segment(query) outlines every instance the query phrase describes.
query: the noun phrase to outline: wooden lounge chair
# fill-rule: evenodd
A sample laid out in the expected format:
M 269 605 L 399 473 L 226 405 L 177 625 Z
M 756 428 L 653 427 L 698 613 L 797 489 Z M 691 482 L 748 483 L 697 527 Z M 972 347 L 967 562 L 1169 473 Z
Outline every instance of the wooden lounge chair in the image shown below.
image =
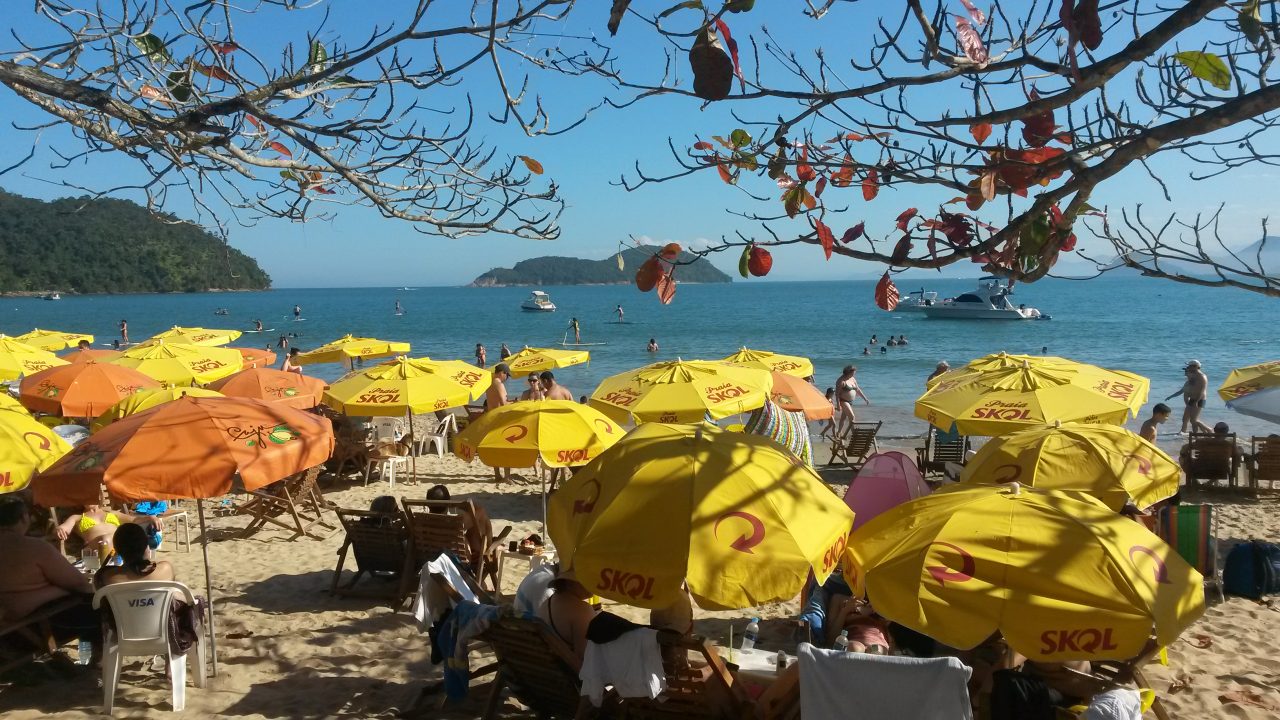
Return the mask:
M 827 465 L 832 465 L 840 462 L 854 469 L 860 468 L 868 456 L 878 451 L 876 436 L 883 423 L 879 422 L 852 422 L 841 433 L 832 439 L 831 457 Z
M 1215 588 L 1221 602 L 1224 598 L 1218 565 L 1218 553 L 1214 513 L 1214 506 L 1201 504 L 1166 505 L 1157 512 L 1156 533 L 1196 570 L 1202 574 L 1206 589 Z
M 372 428 L 357 426 L 347 423 L 335 426 L 335 445 L 333 453 L 327 464 L 334 475 L 338 477 L 343 477 L 352 472 L 362 473 L 367 466 L 371 447 Z
M 1091 689 L 1090 697 L 1115 688 L 1133 685 L 1140 689 L 1154 689 L 1153 685 L 1146 679 L 1142 668 L 1158 654 L 1159 649 L 1153 639 L 1142 654 L 1130 661 L 1090 661 L 1091 671 L 1086 673 L 1063 667 L 1058 671 L 1075 677 Z M 1159 720 L 1169 720 L 1169 716 L 1157 693 L 1150 709 Z M 1066 717 L 1077 717 L 1076 708 L 1072 708 Z
M 1272 435 L 1265 437 L 1251 437 L 1251 450 L 1247 467 L 1248 481 L 1248 486 L 1255 494 L 1262 489 L 1261 484 L 1265 482 L 1269 490 L 1276 490 L 1276 483 L 1280 481 L 1280 435 Z
M 444 552 L 448 552 L 456 558 L 462 568 L 468 571 L 484 586 L 488 581 L 487 590 L 498 593 L 498 551 L 513 528 L 507 526 L 497 537 L 487 533 L 483 539 L 484 551 L 475 555 L 467 537 L 467 526 L 477 518 L 474 503 L 468 500 L 430 501 L 402 498 L 401 502 L 406 516 L 415 569 Z
M 1208 481 L 1211 488 L 1220 480 L 1226 480 L 1228 488 L 1236 488 L 1242 453 L 1237 444 L 1237 436 L 1233 433 L 1222 436 L 1211 434 L 1193 432 L 1180 452 L 1179 461 L 1186 475 L 1188 485 L 1195 486 L 1201 481 Z
M 579 665 L 571 649 L 540 621 L 506 617 L 493 622 L 479 638 L 492 645 L 497 661 L 497 670 L 484 715 L 485 720 L 496 718 L 503 690 L 508 689 L 539 718 L 572 718 L 585 716 L 590 710 L 589 701 L 580 695 Z
M 51 617 L 81 602 L 77 597 L 65 597 L 62 602 L 47 606 L 25 617 L 13 619 L 0 615 L 0 675 L 46 656 L 58 658 L 59 643 L 54 634 L 50 622 Z
M 331 508 L 322 498 L 316 485 L 322 466 L 316 466 L 263 489 L 250 492 L 251 498 L 236 508 L 236 513 L 252 516 L 250 521 L 240 537 L 248 537 L 270 524 L 294 532 L 291 541 L 305 535 L 321 539 L 327 537 L 331 533 L 321 533 L 311 529 L 317 526 L 332 531 L 338 528 L 323 519 L 323 512 Z
M 969 437 L 958 434 L 940 437 L 937 429 L 930 426 L 925 438 L 925 446 L 917 449 L 917 465 L 922 475 L 927 478 L 930 474 L 945 475 L 948 462 L 963 465 L 967 459 L 967 454 L 970 449 Z
M 658 636 L 668 688 L 654 700 L 629 698 L 621 701 L 622 714 L 629 720 L 672 720 L 676 718 L 701 718 L 709 720 L 735 720 L 752 716 L 754 705 L 742 687 L 736 683 L 731 673 L 709 641 L 702 637 L 685 635 L 669 630 L 659 630 Z M 691 664 L 689 660 L 691 653 L 696 662 Z
M 413 581 L 413 567 L 407 522 L 399 511 L 393 516 L 384 513 L 347 509 L 336 509 L 336 514 L 347 536 L 338 552 L 338 559 L 330 591 L 334 595 L 382 598 L 388 600 L 393 608 L 400 608 L 411 591 L 410 586 Z M 355 590 L 354 587 L 365 573 L 371 574 L 394 574 L 381 584 L 380 590 Z M 354 556 L 357 569 L 351 581 L 340 587 L 339 583 L 348 551 Z

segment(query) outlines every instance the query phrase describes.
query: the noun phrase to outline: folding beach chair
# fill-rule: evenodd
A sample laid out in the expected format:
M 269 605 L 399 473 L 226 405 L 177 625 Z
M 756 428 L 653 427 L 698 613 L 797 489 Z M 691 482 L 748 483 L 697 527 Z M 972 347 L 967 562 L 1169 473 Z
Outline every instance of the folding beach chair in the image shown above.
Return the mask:
M 669 630 L 661 630 L 658 634 L 658 641 L 662 655 L 667 688 L 655 699 L 641 698 L 628 698 L 621 700 L 622 715 L 630 720 L 673 720 L 679 718 L 701 718 L 707 720 L 735 720 L 753 716 L 754 705 L 741 685 L 735 683 L 734 677 L 709 641 L 702 637 L 685 635 Z M 696 666 L 688 661 L 691 653 L 695 658 Z
M 252 516 L 250 521 L 240 537 L 249 537 L 269 524 L 294 532 L 291 541 L 305 535 L 321 539 L 327 537 L 331 533 L 319 533 L 310 529 L 316 526 L 333 531 L 338 527 L 323 520 L 323 511 L 331 508 L 322 498 L 315 483 L 324 467 L 316 466 L 264 489 L 250 492 L 250 499 L 236 508 L 235 513 Z
M 1237 486 L 1241 456 L 1237 443 L 1237 436 L 1233 433 L 1221 437 L 1211 433 L 1192 433 L 1188 438 L 1188 442 L 1180 452 L 1180 463 L 1185 473 L 1188 485 L 1195 487 L 1203 480 L 1209 481 L 1209 487 L 1214 487 L 1218 480 L 1226 480 L 1228 488 L 1233 489 Z
M 1058 669 L 1065 675 L 1076 677 L 1087 685 L 1091 685 L 1090 697 L 1111 689 L 1133 685 L 1140 689 L 1154 689 L 1144 674 L 1143 669 L 1160 651 L 1153 639 L 1146 650 L 1136 658 L 1126 661 L 1091 661 L 1089 674 L 1066 667 Z M 1157 693 L 1152 701 L 1151 710 L 1158 720 L 1171 720 Z M 1068 711 L 1068 717 L 1077 717 L 1084 711 L 1079 706 Z
M 388 600 L 393 608 L 400 608 L 411 592 L 410 585 L 413 579 L 412 554 L 406 520 L 401 512 L 390 514 L 340 508 L 335 510 L 346 536 L 340 549 L 330 591 L 333 595 L 383 598 Z M 385 576 L 379 590 L 355 590 L 354 587 L 365 574 Z M 354 558 L 357 569 L 349 583 L 339 586 L 343 568 L 349 551 Z
M 574 718 L 587 711 L 590 702 L 580 694 L 581 684 L 579 679 L 580 667 L 571 649 L 544 624 L 535 620 L 507 617 L 493 622 L 480 638 L 492 645 L 497 661 L 496 674 L 483 718 L 491 720 L 497 716 L 502 694 L 507 689 L 538 718 Z
M 930 474 L 945 475 L 948 463 L 963 465 L 966 461 L 970 445 L 969 438 L 954 432 L 946 434 L 930 426 L 925 438 L 925 446 L 916 450 L 918 469 L 927 478 Z
M 1204 576 L 1206 588 L 1215 588 L 1221 602 L 1224 598 L 1219 569 L 1214 506 L 1205 504 L 1184 504 L 1166 506 L 1157 512 L 1157 534 L 1196 570 Z
M 474 502 L 467 500 L 431 501 L 402 498 L 401 502 L 406 516 L 415 569 L 444 552 L 451 554 L 459 564 L 483 585 L 487 580 L 489 591 L 498 592 L 498 550 L 513 529 L 509 526 L 496 536 L 492 536 L 490 527 L 483 539 L 484 550 L 478 556 L 474 555 L 466 533 L 468 521 L 478 522 Z
M 1265 482 L 1269 490 L 1276 490 L 1276 483 L 1280 481 L 1280 435 L 1271 435 L 1267 437 L 1251 437 L 1251 449 L 1247 470 L 1249 487 L 1255 494 L 1262 489 L 1261 484 Z
M 839 462 L 855 469 L 860 468 L 868 456 L 879 450 L 876 436 L 883 423 L 879 422 L 852 422 L 841 433 L 832 439 L 831 456 L 828 466 Z

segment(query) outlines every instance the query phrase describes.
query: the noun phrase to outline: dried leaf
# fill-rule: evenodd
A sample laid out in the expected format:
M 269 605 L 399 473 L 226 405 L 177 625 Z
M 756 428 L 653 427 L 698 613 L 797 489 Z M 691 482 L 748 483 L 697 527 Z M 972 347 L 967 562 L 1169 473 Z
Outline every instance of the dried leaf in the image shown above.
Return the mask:
M 896 243 L 891 255 L 891 260 L 893 265 L 900 265 L 907 259 L 913 246 L 910 235 L 905 235 Z
M 865 231 L 865 222 L 859 222 L 858 224 L 848 229 L 841 237 L 841 242 L 845 244 L 850 244 L 863 236 Z
M 1231 86 L 1231 75 L 1224 61 L 1215 54 L 1199 51 L 1186 51 L 1177 53 L 1173 57 L 1189 69 L 1192 76 L 1206 81 L 1220 90 L 1229 90 Z
M 797 179 L 801 182 L 807 182 L 813 180 L 816 176 L 814 169 L 808 163 L 801 163 L 796 166 L 796 171 Z
M 968 20 L 959 16 L 955 16 L 956 35 L 962 51 L 972 61 L 979 64 L 985 64 L 989 59 L 989 54 L 978 32 Z
M 900 297 L 898 289 L 891 279 L 889 272 L 886 271 L 877 284 L 874 296 L 876 305 L 883 310 L 887 311 L 891 311 L 895 309 L 899 301 Z
M 226 82 L 230 82 L 234 79 L 232 75 L 222 68 L 215 65 L 210 65 L 192 61 L 191 65 L 193 70 L 208 77 Z
M 735 64 L 723 47 L 717 35 L 705 27 L 689 51 L 689 60 L 694 79 L 693 86 L 695 95 L 701 99 L 713 101 L 723 99 L 728 96 L 731 90 Z
M 1191 689 L 1192 685 L 1193 677 L 1185 671 L 1180 671 L 1171 681 L 1168 687 L 1167 692 L 1172 695 L 1185 690 Z
M 294 154 L 285 146 L 282 143 L 273 141 L 273 142 L 268 143 L 268 147 L 273 150 L 274 150 L 280 154 L 292 159 Z
M 831 184 L 837 187 L 848 187 L 852 184 L 854 171 L 851 156 L 847 153 L 844 157 L 843 162 L 839 170 L 831 174 Z
M 825 257 L 829 261 L 832 255 L 832 250 L 835 243 L 835 239 L 833 234 L 829 227 L 820 220 L 815 220 L 815 227 L 817 236 L 824 251 Z
M 739 61 L 738 45 L 733 38 L 727 25 L 722 19 L 716 19 L 715 24 L 727 47 L 732 61 L 733 72 L 740 82 L 740 89 L 745 93 L 745 82 L 743 78 Z
M 819 177 L 815 187 L 814 196 L 820 199 L 827 185 L 827 180 L 825 176 L 823 177 Z
M 736 179 L 726 165 L 722 163 L 717 165 L 720 177 L 726 184 L 735 184 Z
M 979 144 L 983 144 L 990 135 L 992 131 L 992 124 L 984 122 L 975 124 L 970 126 L 970 131 L 975 140 Z
M 879 185 L 877 172 L 875 168 L 871 168 L 862 182 L 862 193 L 865 201 L 869 201 L 874 199 L 878 193 Z
M 544 169 L 541 163 L 531 157 L 523 155 L 518 155 L 517 158 L 523 161 L 528 170 L 535 175 L 540 175 L 544 173 Z
M 656 284 L 656 288 L 659 299 L 662 304 L 671 304 L 675 296 L 676 292 L 677 286 L 670 273 L 664 273 L 659 276 Z
M 1184 640 L 1194 647 L 1201 649 L 1206 649 L 1213 646 L 1214 642 L 1212 637 L 1204 634 L 1195 634 L 1189 639 L 1184 638 Z
M 688 0 L 670 7 L 658 14 L 657 19 L 662 19 L 682 9 L 704 9 L 703 3 L 699 0 Z M 613 13 L 617 13 L 619 22 L 622 14 L 618 9 L 618 5 L 622 5 L 624 11 L 626 5 L 630 4 L 630 0 L 615 0 L 611 15 L 609 27 L 611 34 L 616 34 L 617 23 L 613 20 Z
M 1264 29 L 1260 18 L 1260 0 L 1248 0 L 1241 8 L 1237 15 L 1237 22 L 1242 32 L 1250 42 L 1256 46 L 1260 43 Z
M 917 208 L 912 207 L 902 212 L 896 219 L 896 225 L 899 230 L 906 231 L 910 220 L 918 213 Z
M 989 201 L 994 199 L 996 194 L 996 173 L 992 172 L 985 172 L 980 177 L 980 194 L 984 201 Z
M 147 99 L 155 100 L 164 98 L 164 93 L 156 87 L 149 85 L 143 85 L 139 91 L 140 96 Z
M 620 251 L 616 256 L 616 264 L 619 271 L 621 272 L 625 270 L 625 263 L 623 255 Z
M 975 6 L 971 0 L 960 0 L 961 4 L 965 7 L 974 24 L 980 27 L 986 24 L 986 18 L 983 12 Z
M 1237 689 L 1221 694 L 1218 698 L 1221 703 L 1225 704 L 1236 703 L 1249 706 L 1261 708 L 1273 711 L 1280 710 L 1280 706 L 1275 704 L 1259 693 L 1251 690 Z
M 616 35 L 618 29 L 621 21 L 626 12 L 631 0 L 613 0 L 607 26 L 611 36 Z
M 801 202 L 808 210 L 812 210 L 816 208 L 817 202 L 813 195 L 806 190 L 802 184 L 798 188 L 801 195 Z
M 221 54 L 226 55 L 241 49 L 235 42 L 227 41 L 228 42 L 214 43 L 212 45 L 215 51 Z

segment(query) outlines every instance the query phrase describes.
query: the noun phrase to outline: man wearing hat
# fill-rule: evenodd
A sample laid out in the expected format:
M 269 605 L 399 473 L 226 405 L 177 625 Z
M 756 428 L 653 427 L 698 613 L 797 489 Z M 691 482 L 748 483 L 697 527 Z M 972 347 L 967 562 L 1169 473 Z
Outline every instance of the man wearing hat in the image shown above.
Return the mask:
M 1184 400 L 1185 406 L 1182 422 L 1181 433 L 1186 434 L 1190 431 L 1209 434 L 1213 430 L 1199 419 L 1206 402 L 1208 384 L 1206 375 L 1202 371 L 1200 360 L 1191 360 L 1184 366 L 1184 372 L 1186 379 L 1181 389 L 1167 397 L 1166 400 L 1181 394 Z

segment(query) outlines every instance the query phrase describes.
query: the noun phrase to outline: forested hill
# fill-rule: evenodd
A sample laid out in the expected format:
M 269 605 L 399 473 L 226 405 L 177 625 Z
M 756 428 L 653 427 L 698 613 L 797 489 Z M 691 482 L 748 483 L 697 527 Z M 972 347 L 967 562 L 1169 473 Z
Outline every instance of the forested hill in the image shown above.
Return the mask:
M 272 282 L 255 260 L 202 229 L 169 216 L 157 216 L 133 202 L 109 199 L 63 199 L 47 202 L 0 191 L 0 292 L 49 291 L 85 293 L 191 292 L 215 289 L 265 289 Z
M 520 261 L 511 268 L 495 268 L 477 277 L 471 285 L 483 287 L 522 285 L 540 285 L 620 284 L 632 282 L 636 271 L 644 261 L 653 255 L 654 250 L 646 248 L 632 248 L 623 251 L 624 269 L 619 271 L 615 254 L 603 260 L 588 260 L 579 258 L 547 256 Z M 731 282 L 731 278 L 704 259 L 700 258 L 690 264 L 679 266 L 675 274 L 677 282 L 704 283 L 720 283 Z M 682 252 L 678 260 L 686 263 L 695 256 Z

